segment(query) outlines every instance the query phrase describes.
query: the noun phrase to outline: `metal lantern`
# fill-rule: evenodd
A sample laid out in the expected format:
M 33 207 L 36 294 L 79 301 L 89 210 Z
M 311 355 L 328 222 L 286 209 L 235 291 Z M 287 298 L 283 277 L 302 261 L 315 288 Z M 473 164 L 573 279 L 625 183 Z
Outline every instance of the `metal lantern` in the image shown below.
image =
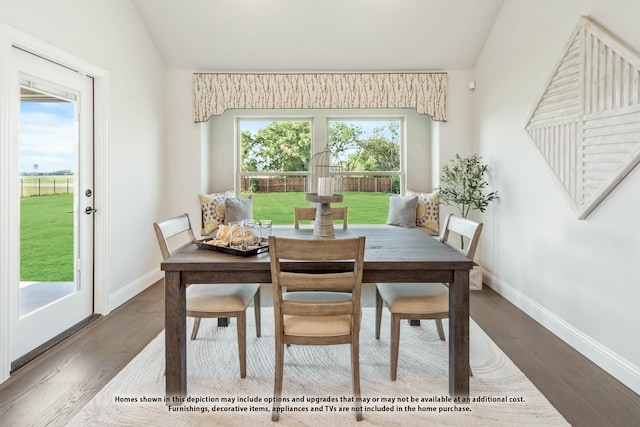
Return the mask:
M 335 235 L 331 210 L 330 203 L 338 203 L 343 201 L 342 188 L 342 170 L 339 158 L 332 153 L 327 145 L 324 150 L 313 156 L 311 160 L 311 172 L 312 188 L 315 184 L 316 192 L 305 193 L 305 200 L 316 204 L 317 208 L 313 234 L 314 239 L 334 239 Z
M 330 151 L 328 144 L 322 151 L 314 155 L 311 160 L 311 188 L 315 189 L 315 193 L 319 195 L 328 196 L 342 193 L 343 188 L 342 181 L 342 164 L 339 158 Z

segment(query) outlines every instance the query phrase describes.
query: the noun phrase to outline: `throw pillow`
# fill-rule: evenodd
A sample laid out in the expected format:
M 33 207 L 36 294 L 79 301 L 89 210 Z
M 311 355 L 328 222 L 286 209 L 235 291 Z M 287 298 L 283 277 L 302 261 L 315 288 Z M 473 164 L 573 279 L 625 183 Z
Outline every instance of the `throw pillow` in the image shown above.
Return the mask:
M 437 191 L 430 193 L 426 193 L 407 191 L 407 195 L 414 195 L 418 197 L 416 220 L 416 226 L 427 228 L 439 234 L 439 195 Z
M 404 196 L 404 197 L 391 194 L 389 198 L 389 207 L 388 218 L 386 224 L 399 226 L 407 228 L 416 228 L 416 212 L 418 197 L 416 196 Z
M 202 219 L 202 234 L 207 235 L 212 233 L 217 229 L 220 224 L 224 224 L 225 218 L 225 204 L 224 202 L 227 198 L 235 196 L 233 190 L 229 190 L 222 193 L 202 194 L 198 194 L 201 205 Z
M 227 198 L 225 201 L 226 214 L 225 217 L 225 223 L 227 224 L 231 222 L 239 221 L 252 218 L 252 200 L 251 196 L 244 198 Z

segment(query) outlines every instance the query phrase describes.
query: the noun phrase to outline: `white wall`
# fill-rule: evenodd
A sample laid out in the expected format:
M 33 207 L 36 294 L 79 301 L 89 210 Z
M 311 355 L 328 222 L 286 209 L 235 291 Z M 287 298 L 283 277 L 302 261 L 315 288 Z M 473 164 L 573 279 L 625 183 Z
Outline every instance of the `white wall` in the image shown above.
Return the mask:
M 550 170 L 524 129 L 530 114 L 581 15 L 589 15 L 619 37 L 636 51 L 640 53 L 640 28 L 637 24 L 640 8 L 638 0 L 613 0 L 569 1 L 541 0 L 536 2 L 512 1 L 505 3 L 474 71 L 477 87 L 474 96 L 474 147 L 492 167 L 491 185 L 500 192 L 500 199 L 482 216 L 485 224 L 481 241 L 481 263 L 488 271 L 487 278 L 492 286 L 558 335 L 631 388 L 640 394 L 640 323 L 637 316 L 640 300 L 640 280 L 637 267 L 640 256 L 640 230 L 637 219 L 640 208 L 640 168 L 636 167 L 586 220 L 578 220 L 553 178 Z
M 129 0 L 56 0 L 0 0 L 0 21 L 98 67 L 108 72 L 110 81 L 108 122 L 109 190 L 107 206 L 96 206 L 99 212 L 108 216 L 105 242 L 95 242 L 107 248 L 108 309 L 112 309 L 134 295 L 159 277 L 157 270 L 160 257 L 152 226 L 163 214 L 164 110 L 164 70 L 162 62 L 135 9 Z

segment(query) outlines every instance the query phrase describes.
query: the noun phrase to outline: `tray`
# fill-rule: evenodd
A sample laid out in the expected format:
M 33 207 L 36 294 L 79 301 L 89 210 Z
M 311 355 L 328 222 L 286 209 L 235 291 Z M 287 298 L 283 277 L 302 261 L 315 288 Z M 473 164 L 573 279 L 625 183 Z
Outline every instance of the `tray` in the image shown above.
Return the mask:
M 260 253 L 265 252 L 269 250 L 268 242 L 261 242 L 259 245 L 246 250 L 238 249 L 229 247 L 217 246 L 205 243 L 203 242 L 211 239 L 204 239 L 200 240 L 195 240 L 194 242 L 198 248 L 203 249 L 230 254 L 238 256 L 247 257 L 256 255 Z

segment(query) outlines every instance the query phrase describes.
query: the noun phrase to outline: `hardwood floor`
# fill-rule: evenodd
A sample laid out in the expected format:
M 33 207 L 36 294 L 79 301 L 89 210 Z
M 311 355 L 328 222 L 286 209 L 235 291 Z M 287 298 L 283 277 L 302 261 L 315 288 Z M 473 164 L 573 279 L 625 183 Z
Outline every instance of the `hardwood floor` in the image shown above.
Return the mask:
M 63 425 L 108 382 L 164 328 L 163 284 L 159 282 L 105 317 L 96 321 L 14 373 L 9 380 L 0 385 L 0 426 L 22 426 Z M 636 426 L 640 417 L 640 397 L 575 351 L 492 290 L 486 287 L 481 291 L 471 291 L 471 316 L 538 388 L 573 426 Z M 373 288 L 368 284 L 363 292 L 363 305 L 372 306 L 374 299 Z M 263 293 L 263 305 L 269 306 L 270 290 L 267 286 Z

